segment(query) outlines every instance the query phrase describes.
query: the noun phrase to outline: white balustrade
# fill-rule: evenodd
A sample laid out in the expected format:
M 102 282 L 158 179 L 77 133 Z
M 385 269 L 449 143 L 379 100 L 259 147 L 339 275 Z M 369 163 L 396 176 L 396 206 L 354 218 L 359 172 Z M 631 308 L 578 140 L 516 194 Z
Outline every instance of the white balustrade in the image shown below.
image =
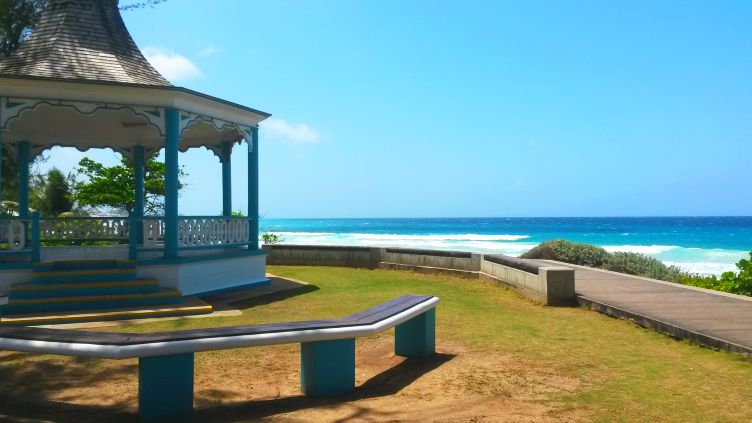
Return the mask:
M 21 250 L 26 246 L 27 236 L 26 225 L 31 223 L 15 220 L 13 221 L 0 221 L 0 243 L 8 243 L 8 249 L 16 251 Z
M 40 235 L 42 240 L 67 241 L 78 241 L 85 240 L 89 241 L 108 240 L 124 240 L 128 238 L 128 218 L 116 218 L 104 217 L 102 218 L 76 218 L 42 219 L 40 222 Z
M 182 219 L 178 222 L 178 246 L 205 246 L 222 245 L 248 242 L 250 225 L 247 219 L 202 218 L 201 218 L 188 218 Z
M 159 241 L 163 240 L 164 230 L 163 220 L 148 219 L 143 222 L 143 242 L 144 246 L 155 247 Z

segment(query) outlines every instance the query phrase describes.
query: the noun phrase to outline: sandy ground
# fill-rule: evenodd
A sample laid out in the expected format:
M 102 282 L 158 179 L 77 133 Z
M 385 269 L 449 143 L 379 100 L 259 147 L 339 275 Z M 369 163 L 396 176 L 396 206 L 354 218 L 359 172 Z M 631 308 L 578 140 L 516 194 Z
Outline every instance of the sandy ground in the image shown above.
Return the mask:
M 427 360 L 405 359 L 393 355 L 393 338 L 389 333 L 359 340 L 356 345 L 356 392 L 333 399 L 310 399 L 300 395 L 299 374 L 299 346 L 291 345 L 204 353 L 196 355 L 195 401 L 196 421 L 229 422 L 263 421 L 286 422 L 399 421 L 476 422 L 571 422 L 585 420 L 585 410 L 565 409 L 556 401 L 557 397 L 578 390 L 578 380 L 548 373 L 519 359 L 486 352 L 473 352 L 459 345 L 438 342 L 438 356 Z M 0 359 L 0 418 L 4 421 L 52 421 L 63 422 L 106 421 L 137 421 L 137 364 L 135 360 L 113 361 L 33 356 L 15 353 L 1 353 Z

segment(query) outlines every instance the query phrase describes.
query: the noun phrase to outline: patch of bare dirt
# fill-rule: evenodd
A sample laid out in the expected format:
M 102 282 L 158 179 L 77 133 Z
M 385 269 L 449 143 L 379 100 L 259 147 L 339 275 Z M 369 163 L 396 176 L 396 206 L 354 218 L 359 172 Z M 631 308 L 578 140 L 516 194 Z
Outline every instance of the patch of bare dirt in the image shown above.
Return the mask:
M 196 355 L 195 399 L 196 421 L 229 422 L 262 421 L 287 422 L 336 422 L 351 421 L 374 422 L 518 422 L 581 421 L 587 416 L 583 411 L 566 409 L 554 399 L 559 395 L 578 390 L 579 382 L 575 379 L 552 373 L 517 358 L 468 350 L 457 344 L 439 342 L 437 356 L 426 360 L 409 359 L 393 356 L 393 336 L 385 335 L 357 340 L 356 392 L 337 398 L 307 398 L 300 393 L 299 372 L 299 346 L 293 345 L 211 352 Z M 21 421 L 134 421 L 137 411 L 137 366 L 135 360 L 121 361 L 81 360 L 2 353 L 0 357 L 0 418 Z

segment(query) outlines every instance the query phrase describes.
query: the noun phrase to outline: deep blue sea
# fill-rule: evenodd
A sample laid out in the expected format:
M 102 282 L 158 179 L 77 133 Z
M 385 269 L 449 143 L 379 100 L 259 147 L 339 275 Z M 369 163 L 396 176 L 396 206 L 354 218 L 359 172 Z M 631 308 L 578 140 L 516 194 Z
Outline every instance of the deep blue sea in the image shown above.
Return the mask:
M 545 240 L 562 239 L 599 245 L 610 251 L 628 251 L 646 254 L 694 273 L 716 274 L 735 269 L 734 264 L 752 250 L 752 217 L 650 217 L 584 218 L 438 218 L 262 219 L 261 232 L 273 232 L 282 236 L 285 243 L 296 244 L 385 246 L 490 252 L 517 256 Z

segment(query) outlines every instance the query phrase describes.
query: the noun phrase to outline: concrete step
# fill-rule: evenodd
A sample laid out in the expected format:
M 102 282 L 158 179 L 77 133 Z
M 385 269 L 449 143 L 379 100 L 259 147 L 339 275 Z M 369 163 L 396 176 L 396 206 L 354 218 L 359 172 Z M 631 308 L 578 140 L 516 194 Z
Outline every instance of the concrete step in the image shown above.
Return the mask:
M 181 301 L 174 304 L 164 305 L 133 307 L 122 307 L 92 310 L 73 310 L 62 312 L 52 312 L 0 315 L 0 325 L 42 325 L 75 323 L 99 321 L 185 316 L 207 314 L 212 312 L 212 306 L 194 297 L 181 297 Z
M 26 284 L 16 285 L 11 288 L 8 297 L 11 304 L 17 300 L 62 297 L 73 297 L 96 296 L 123 294 L 151 293 L 159 291 L 159 282 L 154 279 L 136 279 L 136 280 L 113 282 L 93 282 L 66 284 Z
M 122 294 L 95 296 L 61 297 L 26 299 L 12 301 L 0 308 L 0 315 L 33 313 L 59 311 L 95 309 L 160 305 L 175 304 L 180 302 L 182 297 L 181 292 L 173 289 L 163 288 L 156 292 L 139 294 Z
M 34 272 L 58 271 L 81 270 L 122 269 L 132 269 L 136 268 L 136 262 L 132 260 L 102 259 L 97 260 L 66 260 L 35 263 L 33 267 Z
M 32 283 L 36 285 L 51 284 L 83 283 L 88 282 L 106 282 L 127 281 L 136 279 L 137 271 L 135 267 L 122 269 L 114 268 L 95 269 L 83 270 L 58 270 L 32 271 Z

